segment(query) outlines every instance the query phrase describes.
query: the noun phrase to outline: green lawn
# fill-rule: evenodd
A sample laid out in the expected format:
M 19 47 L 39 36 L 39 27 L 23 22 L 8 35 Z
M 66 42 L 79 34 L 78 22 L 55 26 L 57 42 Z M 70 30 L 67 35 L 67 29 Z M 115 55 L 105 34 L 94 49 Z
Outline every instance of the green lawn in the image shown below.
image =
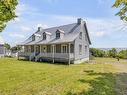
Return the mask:
M 119 76 L 118 74 L 123 72 L 117 72 L 121 69 L 118 68 L 112 64 L 91 64 L 85 63 L 87 64 L 73 65 L 69 65 L 71 66 L 66 65 L 62 65 L 46 63 L 42 63 L 25 61 L 18 61 L 17 59 L 9 58 L 2 58 L 4 59 L 0 59 L 0 95 L 118 95 L 116 94 L 118 90 L 115 86 L 119 87 L 119 84 L 116 83 L 116 78 L 120 77 Z M 97 62 L 102 62 L 107 60 L 105 59 L 104 59 L 96 58 Z M 120 94 L 123 95 L 125 94 Z

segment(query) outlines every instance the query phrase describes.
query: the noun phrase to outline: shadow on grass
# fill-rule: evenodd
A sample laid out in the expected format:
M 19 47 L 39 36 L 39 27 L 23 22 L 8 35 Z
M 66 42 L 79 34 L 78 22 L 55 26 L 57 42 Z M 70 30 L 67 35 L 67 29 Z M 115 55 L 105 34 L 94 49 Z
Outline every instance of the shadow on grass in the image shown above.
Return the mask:
M 90 76 L 100 76 L 92 80 L 86 79 L 82 79 L 76 80 L 82 83 L 83 85 L 83 83 L 87 83 L 91 85 L 89 86 L 93 87 L 87 91 L 85 90 L 83 90 L 79 92 L 74 93 L 70 91 L 66 94 L 69 95 L 127 95 L 127 73 L 114 74 L 112 73 L 98 73 L 94 72 L 92 70 L 88 71 L 84 71 Z
M 62 65 L 69 66 L 68 63 L 64 62 L 58 62 L 60 63 L 57 62 L 53 63 L 52 61 L 48 61 L 42 60 L 44 61 L 38 61 L 35 63 L 45 64 L 49 64 L 58 65 Z M 36 62 L 34 60 L 30 61 L 27 59 L 22 59 L 24 58 L 20 59 L 17 60 L 21 61 L 32 62 Z

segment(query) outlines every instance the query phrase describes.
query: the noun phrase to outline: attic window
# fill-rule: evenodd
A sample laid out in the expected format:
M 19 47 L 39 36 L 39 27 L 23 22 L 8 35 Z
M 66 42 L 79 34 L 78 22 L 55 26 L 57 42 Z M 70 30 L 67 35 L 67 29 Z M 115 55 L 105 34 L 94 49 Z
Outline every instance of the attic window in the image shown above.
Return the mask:
M 81 40 L 82 38 L 82 32 L 80 32 L 79 37 Z
M 85 34 L 85 39 L 87 42 L 87 34 Z
M 35 41 L 35 35 L 32 35 L 32 41 Z
M 43 36 L 43 40 L 46 40 L 46 33 L 44 31 Z
M 56 31 L 56 38 L 59 39 L 60 37 L 60 32 L 58 31 Z

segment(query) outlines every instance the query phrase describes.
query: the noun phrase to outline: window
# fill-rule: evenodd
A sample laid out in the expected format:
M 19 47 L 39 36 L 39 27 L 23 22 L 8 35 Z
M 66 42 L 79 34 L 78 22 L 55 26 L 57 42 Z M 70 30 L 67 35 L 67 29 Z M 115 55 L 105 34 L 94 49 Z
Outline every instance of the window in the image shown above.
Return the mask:
M 35 41 L 35 35 L 32 35 L 32 41 Z
M 82 45 L 79 45 L 79 55 L 83 54 L 82 53 Z
M 87 34 L 85 34 L 85 39 L 87 42 Z
M 42 52 L 45 53 L 47 52 L 47 46 L 42 46 Z
M 46 33 L 44 31 L 43 36 L 43 40 L 46 40 Z
M 58 31 L 56 31 L 56 38 L 59 39 L 60 37 L 60 32 Z
M 85 46 L 85 52 L 87 52 L 87 46 Z
M 82 32 L 80 32 L 79 37 L 81 40 L 82 38 Z
M 62 45 L 62 53 L 67 53 L 67 45 Z

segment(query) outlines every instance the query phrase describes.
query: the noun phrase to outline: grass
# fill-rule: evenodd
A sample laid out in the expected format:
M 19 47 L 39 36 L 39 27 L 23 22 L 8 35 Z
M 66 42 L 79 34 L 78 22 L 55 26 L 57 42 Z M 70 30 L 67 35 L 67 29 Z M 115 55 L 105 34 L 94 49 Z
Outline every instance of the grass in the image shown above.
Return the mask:
M 116 92 L 116 86 L 119 87 L 119 84 L 116 84 L 116 79 L 120 76 L 116 76 L 117 72 L 119 69 L 118 68 L 113 66 L 113 64 L 91 64 L 85 63 L 87 64 L 73 65 L 69 65 L 71 66 L 66 65 L 62 65 L 46 63 L 41 63 L 25 61 L 18 61 L 17 59 L 11 58 L 2 58 L 4 59 L 0 59 L 0 95 L 116 95 L 116 94 L 118 90 Z M 103 59 L 97 58 L 96 61 L 100 63 L 105 61 L 106 63 L 106 59 Z M 118 80 L 122 82 L 119 78 Z M 114 59 L 109 59 L 112 60 Z M 123 95 L 125 94 L 120 94 Z

